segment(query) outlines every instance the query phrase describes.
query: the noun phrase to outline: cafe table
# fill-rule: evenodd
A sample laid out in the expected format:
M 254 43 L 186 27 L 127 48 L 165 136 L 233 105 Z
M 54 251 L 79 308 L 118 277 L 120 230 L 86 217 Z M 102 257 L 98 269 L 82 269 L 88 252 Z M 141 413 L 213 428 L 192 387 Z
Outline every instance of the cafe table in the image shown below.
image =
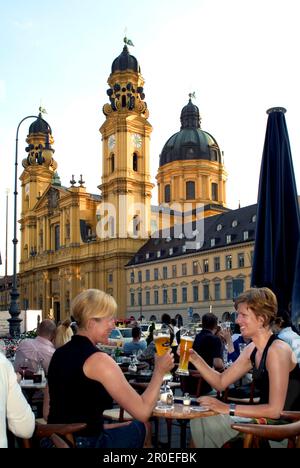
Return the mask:
M 186 433 L 187 423 L 192 419 L 215 416 L 217 413 L 204 407 L 194 404 L 187 406 L 180 403 L 174 403 L 173 407 L 170 409 L 157 406 L 153 409 L 152 417 L 159 419 L 160 418 L 165 418 L 167 422 L 168 430 L 168 436 L 169 444 L 171 439 L 170 435 L 170 431 L 172 420 L 178 420 L 180 423 L 180 448 L 186 448 Z
M 33 380 L 29 380 L 25 379 L 25 381 L 21 380 L 19 383 L 23 393 L 31 407 L 33 405 L 34 396 L 36 401 L 37 398 L 39 404 L 42 405 L 43 397 L 44 399 L 44 394 L 43 392 L 47 385 L 47 381 L 46 380 L 40 383 L 34 383 Z

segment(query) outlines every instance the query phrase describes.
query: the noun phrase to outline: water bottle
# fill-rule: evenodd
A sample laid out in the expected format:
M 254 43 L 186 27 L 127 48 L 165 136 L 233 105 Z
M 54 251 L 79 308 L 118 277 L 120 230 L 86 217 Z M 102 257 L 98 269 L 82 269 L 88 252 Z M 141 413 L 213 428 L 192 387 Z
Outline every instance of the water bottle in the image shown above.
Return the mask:
M 38 371 L 37 371 L 40 376 L 40 382 L 43 383 L 46 381 L 44 368 L 43 367 L 43 359 L 39 359 L 38 367 Z

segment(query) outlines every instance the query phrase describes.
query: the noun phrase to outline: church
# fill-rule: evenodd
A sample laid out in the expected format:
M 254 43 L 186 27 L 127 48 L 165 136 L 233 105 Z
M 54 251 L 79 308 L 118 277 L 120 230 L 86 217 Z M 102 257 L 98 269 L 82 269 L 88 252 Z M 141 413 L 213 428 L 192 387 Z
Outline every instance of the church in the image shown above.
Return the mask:
M 232 297 L 250 285 L 250 280 L 256 216 L 256 205 L 230 211 L 226 205 L 226 173 L 222 152 L 213 136 L 202 129 L 199 110 L 190 97 L 180 112 L 180 130 L 168 139 L 161 151 L 156 178 L 158 190 L 158 207 L 150 203 L 153 186 L 150 175 L 150 138 L 152 130 L 150 114 L 145 98 L 144 81 L 138 61 L 129 51 L 126 42 L 121 53 L 113 62 L 108 80 L 107 101 L 103 107 L 104 118 L 100 128 L 102 140 L 102 183 L 93 193 L 87 193 L 82 176 L 77 182 L 73 176 L 68 187 L 62 186 L 58 175 L 59 157 L 54 157 L 54 133 L 41 114 L 30 126 L 26 141 L 28 157 L 22 161 L 23 171 L 20 178 L 22 190 L 21 233 L 19 280 L 20 284 L 20 309 L 41 309 L 44 317 L 51 317 L 58 321 L 70 315 L 70 303 L 77 294 L 86 288 L 99 288 L 114 296 L 118 304 L 118 317 L 131 316 L 159 320 L 162 312 L 167 312 L 173 317 L 180 315 L 184 320 L 199 320 L 202 314 L 210 310 L 220 316 L 232 311 Z

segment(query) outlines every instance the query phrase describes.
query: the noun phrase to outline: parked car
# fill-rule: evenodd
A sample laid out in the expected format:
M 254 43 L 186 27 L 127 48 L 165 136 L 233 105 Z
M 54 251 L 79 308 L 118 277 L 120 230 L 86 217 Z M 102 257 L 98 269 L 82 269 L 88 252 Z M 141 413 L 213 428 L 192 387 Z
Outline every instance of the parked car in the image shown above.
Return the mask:
M 111 332 L 109 338 L 109 344 L 114 346 L 123 347 L 124 343 L 132 341 L 132 328 L 114 328 Z M 141 340 L 146 339 L 142 331 L 142 333 Z
M 149 336 L 150 328 L 152 324 L 151 322 L 149 323 L 141 323 L 138 325 L 142 332 L 142 335 L 145 339 Z

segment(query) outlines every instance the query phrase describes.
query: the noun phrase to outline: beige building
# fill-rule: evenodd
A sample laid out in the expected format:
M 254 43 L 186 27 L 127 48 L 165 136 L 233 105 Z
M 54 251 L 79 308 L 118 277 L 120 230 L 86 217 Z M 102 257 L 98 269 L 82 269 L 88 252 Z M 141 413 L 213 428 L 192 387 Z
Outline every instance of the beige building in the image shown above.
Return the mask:
M 243 214 L 254 216 L 255 206 L 231 212 L 226 206 L 226 186 L 227 174 L 224 166 L 223 155 L 214 137 L 202 129 L 199 110 L 190 97 L 188 104 L 182 108 L 180 130 L 168 139 L 162 150 L 157 175 L 159 206 L 151 206 L 150 153 L 150 136 L 152 131 L 144 91 L 144 82 L 138 62 L 125 45 L 121 54 L 113 61 L 107 91 L 109 102 L 102 107 L 105 119 L 100 128 L 102 143 L 102 180 L 95 195 L 87 192 L 82 177 L 77 181 L 72 177 L 69 187 L 62 186 L 56 170 L 59 164 L 59 155 L 54 159 L 52 131 L 42 119 L 42 115 L 30 125 L 27 140 L 28 157 L 23 160 L 23 172 L 20 178 L 22 189 L 20 280 L 20 307 L 27 309 L 42 309 L 44 317 L 53 316 L 57 321 L 70 315 L 70 301 L 81 291 L 87 288 L 100 288 L 113 295 L 119 304 L 119 317 L 143 314 L 146 318 L 159 317 L 162 311 L 167 311 L 174 315 L 201 314 L 210 308 L 219 315 L 232 310 L 232 288 L 248 287 L 255 226 Z M 204 245 L 197 232 L 190 240 L 180 234 L 181 225 L 190 226 L 192 231 L 205 218 Z M 164 229 L 160 239 L 153 233 Z M 231 242 L 223 240 L 231 234 Z M 236 218 L 238 226 L 232 226 Z
M 203 229 L 203 239 L 197 241 L 197 231 L 193 227 L 175 238 L 172 230 L 170 237 L 161 236 L 149 240 L 136 254 L 126 268 L 128 288 L 127 298 L 128 308 L 128 316 L 132 315 L 136 318 L 143 316 L 147 320 L 160 320 L 162 313 L 166 312 L 172 317 L 181 316 L 185 323 L 192 320 L 199 321 L 204 313 L 211 311 L 221 318 L 234 311 L 232 298 L 250 286 L 250 281 L 254 241 L 256 217 L 256 204 L 244 208 L 205 218 Z

